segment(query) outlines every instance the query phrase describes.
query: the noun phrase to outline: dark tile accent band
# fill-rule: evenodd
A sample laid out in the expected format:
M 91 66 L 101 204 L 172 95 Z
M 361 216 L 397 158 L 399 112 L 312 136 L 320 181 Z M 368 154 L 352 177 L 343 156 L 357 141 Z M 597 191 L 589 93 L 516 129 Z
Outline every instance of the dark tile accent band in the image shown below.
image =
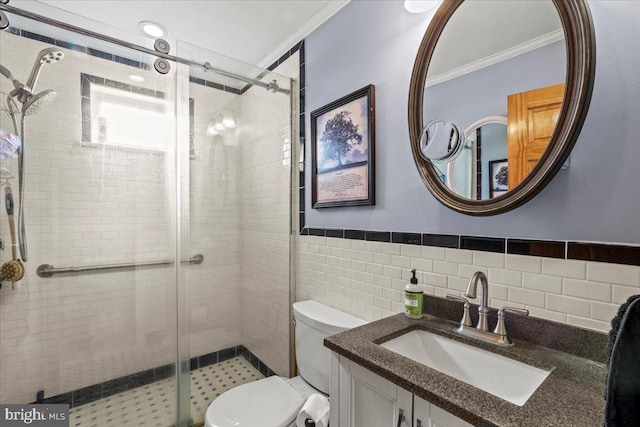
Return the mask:
M 82 405 L 139 387 L 168 378 L 175 375 L 175 364 L 168 364 L 162 366 L 110 380 L 40 400 L 32 403 L 67 404 L 73 407 Z M 273 371 L 244 346 L 240 345 L 199 356 L 190 359 L 190 368 L 193 370 L 240 356 L 245 358 L 248 362 L 265 376 L 276 375 Z
M 617 245 L 611 245 L 591 243 L 568 242 L 567 258 L 571 259 L 591 261 L 613 263 L 640 266 L 640 247 L 635 246 Z
M 566 250 L 566 243 L 557 241 L 540 241 L 516 239 L 507 239 L 507 253 L 509 254 L 526 255 L 548 257 L 553 258 L 565 258 Z
M 309 231 L 309 235 L 318 236 L 325 236 L 325 229 L 319 228 L 309 228 L 308 231 Z
M 298 149 L 304 154 L 305 148 L 306 127 L 305 122 L 306 103 L 305 92 L 306 92 L 305 71 L 306 66 L 305 59 L 305 39 L 295 45 L 268 68 L 270 70 L 274 69 L 297 51 L 299 54 L 299 77 L 298 81 L 299 95 L 299 117 L 298 121 L 299 125 L 299 134 Z M 300 213 L 305 212 L 306 195 L 305 180 L 305 171 L 300 169 L 299 176 L 299 196 L 298 205 Z M 305 230 L 305 216 L 300 214 L 300 219 L 299 230 Z M 293 167 L 296 167 L 294 162 Z M 298 165 L 304 165 L 304 163 Z
M 365 231 L 363 230 L 344 230 L 344 238 L 348 239 L 365 240 Z
M 460 249 L 476 250 L 490 252 L 501 253 L 505 253 L 505 239 L 503 238 L 480 237 L 466 236 L 460 236 Z
M 394 232 L 392 233 L 391 242 L 394 243 L 421 245 L 422 243 L 422 235 L 419 233 Z
M 563 259 L 570 259 L 640 266 L 640 246 L 604 244 L 584 242 L 570 242 L 488 237 L 464 236 L 440 234 L 424 234 L 409 232 L 372 231 L 349 229 L 303 228 L 299 234 L 370 241 L 389 242 L 399 244 L 409 244 L 500 253 Z
M 379 231 L 367 231 L 369 230 L 365 231 L 365 238 L 367 241 L 386 242 L 390 242 L 391 240 L 391 232 Z
M 327 237 L 344 238 L 344 230 L 340 229 L 326 229 L 325 235 Z
M 432 246 L 450 248 L 458 249 L 459 247 L 460 236 L 456 235 L 432 234 L 422 234 L 422 245 L 427 246 Z

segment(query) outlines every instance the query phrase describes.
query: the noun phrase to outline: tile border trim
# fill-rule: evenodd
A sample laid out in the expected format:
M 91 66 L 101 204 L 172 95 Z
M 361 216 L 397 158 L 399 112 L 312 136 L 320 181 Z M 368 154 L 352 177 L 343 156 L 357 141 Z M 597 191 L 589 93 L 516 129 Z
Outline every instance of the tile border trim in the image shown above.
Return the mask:
M 300 236 L 316 236 L 412 245 L 471 250 L 515 255 L 534 256 L 549 258 L 590 261 L 640 266 L 640 246 L 589 242 L 562 241 L 515 238 L 438 234 L 411 232 L 384 231 L 324 228 L 305 228 L 300 231 Z
M 172 363 L 106 381 L 32 402 L 36 404 L 68 404 L 71 408 L 79 406 L 120 393 L 165 379 L 174 376 L 176 365 Z M 235 357 L 243 357 L 265 377 L 276 375 L 273 371 L 243 345 L 239 345 L 199 356 L 190 359 L 190 370 L 198 369 L 215 363 L 219 363 Z

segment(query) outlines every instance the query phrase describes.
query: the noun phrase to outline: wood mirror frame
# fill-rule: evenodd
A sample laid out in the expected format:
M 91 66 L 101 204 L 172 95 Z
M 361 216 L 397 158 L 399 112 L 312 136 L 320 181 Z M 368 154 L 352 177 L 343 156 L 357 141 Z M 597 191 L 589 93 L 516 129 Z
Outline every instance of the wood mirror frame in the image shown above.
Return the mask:
M 548 146 L 537 164 L 524 180 L 506 194 L 493 199 L 483 200 L 473 200 L 462 197 L 450 190 L 439 178 L 433 165 L 421 157 L 419 150 L 419 144 L 423 123 L 423 101 L 428 68 L 438 40 L 451 16 L 464 0 L 446 0 L 438 9 L 428 27 L 418 50 L 411 79 L 408 104 L 409 129 L 412 152 L 418 170 L 426 186 L 437 199 L 446 206 L 464 214 L 478 216 L 494 215 L 511 210 L 529 201 L 547 185 L 566 161 L 578 137 L 589 107 L 595 74 L 595 37 L 592 19 L 586 0 L 551 0 L 557 9 L 564 31 L 567 61 L 566 82 L 563 105 L 558 121 Z

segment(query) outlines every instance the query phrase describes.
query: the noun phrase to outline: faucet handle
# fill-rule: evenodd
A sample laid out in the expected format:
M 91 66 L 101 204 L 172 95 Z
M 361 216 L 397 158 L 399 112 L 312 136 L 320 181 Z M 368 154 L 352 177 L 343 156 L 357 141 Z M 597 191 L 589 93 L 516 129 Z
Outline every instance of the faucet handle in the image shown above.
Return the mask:
M 464 307 L 463 316 L 460 322 L 460 326 L 473 326 L 470 315 L 470 303 L 466 298 L 451 294 L 446 294 L 446 298 L 450 300 L 455 300 L 460 301 L 464 303 Z
M 523 316 L 529 316 L 529 310 L 521 308 L 515 307 L 504 306 L 498 311 L 497 320 L 496 326 L 493 332 L 494 334 L 499 335 L 499 343 L 505 345 L 509 345 L 512 343 L 507 334 L 505 323 L 505 312 L 509 312 L 515 314 Z

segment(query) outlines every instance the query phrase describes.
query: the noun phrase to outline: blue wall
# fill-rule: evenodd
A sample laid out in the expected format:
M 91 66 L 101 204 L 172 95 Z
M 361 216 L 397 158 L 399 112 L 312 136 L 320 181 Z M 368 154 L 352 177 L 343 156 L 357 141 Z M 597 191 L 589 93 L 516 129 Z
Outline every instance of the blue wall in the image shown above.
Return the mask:
M 592 101 L 583 129 L 571 156 L 570 168 L 559 172 L 551 183 L 530 202 L 512 211 L 492 217 L 471 217 L 454 212 L 441 205 L 429 192 L 419 176 L 411 155 L 408 132 L 407 107 L 408 90 L 414 58 L 432 14 L 413 15 L 405 11 L 401 1 L 353 1 L 306 38 L 306 87 L 307 135 L 310 135 L 309 112 L 370 83 L 376 85 L 376 165 L 377 205 L 369 207 L 335 208 L 316 210 L 310 208 L 310 186 L 306 192 L 306 226 L 312 227 L 341 228 L 500 236 L 640 244 L 640 149 L 636 128 L 640 118 L 640 86 L 637 82 L 640 68 L 640 51 L 636 48 L 640 35 L 640 1 L 589 1 L 596 32 L 597 64 Z M 310 182 L 310 144 L 306 145 L 306 181 Z
M 507 116 L 507 99 L 509 95 L 530 90 L 563 83 L 565 81 L 566 65 L 564 41 L 559 41 L 532 51 L 427 88 L 424 93 L 424 122 L 436 118 L 443 118 L 452 120 L 464 130 L 476 121 L 489 116 Z

